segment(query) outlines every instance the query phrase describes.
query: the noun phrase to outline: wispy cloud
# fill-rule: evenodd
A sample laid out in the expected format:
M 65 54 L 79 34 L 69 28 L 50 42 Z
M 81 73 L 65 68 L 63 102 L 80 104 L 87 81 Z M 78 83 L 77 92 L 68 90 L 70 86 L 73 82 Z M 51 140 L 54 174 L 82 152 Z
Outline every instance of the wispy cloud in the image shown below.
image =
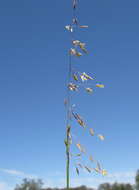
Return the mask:
M 104 177 L 102 176 L 97 176 L 85 177 L 87 176 L 81 177 L 77 177 L 71 178 L 71 186 L 74 187 L 78 186 L 85 185 L 89 187 L 92 187 L 97 188 L 98 186 L 99 185 L 106 182 L 111 183 L 117 182 L 122 183 L 129 183 L 134 184 L 134 180 L 135 178 L 136 172 L 130 171 L 132 172 L 128 171 L 130 172 L 119 172 L 111 173 Z M 54 179 L 52 178 L 47 178 L 45 182 L 46 186 L 47 187 L 64 187 L 65 185 L 65 179 L 64 177 L 61 177 L 57 178 Z M 62 185 L 63 183 L 63 186 Z
M 4 182 L 0 182 L 0 190 L 12 190 L 13 188 L 8 186 L 8 184 Z
M 5 173 L 19 177 L 30 178 L 37 178 L 37 176 L 36 175 L 28 174 L 24 173 L 24 172 L 12 169 L 0 169 L 0 171 Z
M 135 177 L 136 173 L 137 172 L 130 171 L 132 172 L 117 172 L 108 174 L 108 176 L 106 177 L 111 178 L 130 178 Z

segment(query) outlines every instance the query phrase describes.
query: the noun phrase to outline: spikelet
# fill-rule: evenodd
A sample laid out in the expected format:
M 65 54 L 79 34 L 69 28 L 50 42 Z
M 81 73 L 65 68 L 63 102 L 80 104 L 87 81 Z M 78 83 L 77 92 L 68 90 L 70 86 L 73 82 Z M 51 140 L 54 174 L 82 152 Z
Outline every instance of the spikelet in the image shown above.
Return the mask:
M 98 134 L 99 139 L 103 141 L 105 138 L 104 136 L 99 134 L 99 136 Z
M 76 9 L 77 7 L 77 0 L 73 0 L 73 9 Z
M 85 166 L 83 167 L 90 173 L 91 173 L 91 169 L 89 167 Z
M 99 162 L 97 160 L 97 167 L 100 172 L 102 170 Z
M 70 50 L 70 54 L 75 56 L 78 57 L 82 56 L 82 53 L 81 53 L 77 51 L 75 50 L 77 49 L 71 48 Z
M 85 43 L 83 43 L 78 40 L 73 40 L 72 42 L 74 46 L 79 46 L 81 50 L 85 53 L 88 53 L 85 47 Z
M 91 162 L 94 162 L 94 160 L 92 156 L 90 154 L 89 159 Z
M 75 74 L 73 74 L 73 79 L 76 81 L 78 81 L 78 76 Z
M 78 21 L 77 18 L 73 18 L 72 22 L 74 23 L 72 24 L 78 25 Z
M 93 129 L 91 128 L 90 127 L 89 131 L 92 137 L 93 135 L 94 137 L 94 133 L 95 134 Z
M 79 176 L 79 170 L 77 166 L 76 168 L 76 172 Z
M 82 164 L 78 163 L 78 166 L 81 168 L 83 168 Z
M 79 57 L 83 56 L 82 55 L 82 53 L 78 52 L 76 52 L 76 56 Z
M 85 128 L 86 127 L 85 123 L 79 114 L 72 112 L 72 114 L 79 124 L 80 125 Z
M 81 43 L 80 41 L 79 47 L 81 48 L 84 53 L 88 53 L 85 47 L 85 43 Z
M 93 89 L 91 88 L 86 88 L 86 90 L 88 93 L 92 93 L 93 91 Z
M 100 170 L 98 168 L 94 168 L 94 170 L 98 173 L 100 173 Z
M 88 26 L 86 25 L 81 25 L 78 27 L 83 28 L 88 28 Z
M 81 73 L 80 77 L 82 81 L 83 82 L 89 80 L 82 74 Z
M 79 46 L 81 42 L 78 40 L 73 40 L 72 42 L 74 46 Z
M 85 151 L 84 147 L 81 147 L 83 146 L 79 143 L 76 144 L 76 145 L 79 150 L 84 153 L 85 153 Z
M 106 170 L 102 170 L 102 175 L 105 176 L 108 174 Z
M 83 127 L 85 127 L 85 124 L 83 120 L 79 119 L 77 121 L 79 124 L 80 125 Z
M 96 84 L 96 87 L 103 88 L 104 88 L 104 85 L 102 84 Z
M 85 77 L 89 80 L 95 80 L 93 78 L 88 75 L 84 72 L 83 73 L 84 77 Z
M 69 32 L 73 32 L 73 27 L 71 25 L 67 25 L 66 27 L 65 25 L 66 30 L 71 31 Z
M 83 82 L 89 80 L 95 80 L 93 78 L 88 75 L 84 72 L 80 75 L 80 77 Z
M 72 91 L 78 91 L 78 86 L 76 84 L 70 83 L 69 82 L 68 88 Z
M 70 49 L 70 54 L 72 55 L 76 55 L 76 50 L 73 48 Z

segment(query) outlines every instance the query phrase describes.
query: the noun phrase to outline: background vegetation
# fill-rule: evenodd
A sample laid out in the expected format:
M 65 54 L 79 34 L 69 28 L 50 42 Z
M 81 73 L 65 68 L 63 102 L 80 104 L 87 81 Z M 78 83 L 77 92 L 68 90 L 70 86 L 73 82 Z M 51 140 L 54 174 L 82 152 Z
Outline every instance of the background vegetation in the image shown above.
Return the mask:
M 138 169 L 135 179 L 135 185 L 132 185 L 128 183 L 127 184 L 123 183 L 120 183 L 120 184 L 116 182 L 113 184 L 106 183 L 99 185 L 98 189 L 96 190 L 139 190 L 139 171 Z M 22 184 L 18 185 L 17 184 L 14 190 L 66 190 L 64 187 L 63 189 L 57 188 L 43 188 L 43 183 L 41 179 L 36 180 L 32 179 L 33 180 L 28 179 L 24 179 Z M 85 186 L 79 186 L 81 187 L 71 188 L 71 190 L 94 190 L 94 188 L 89 188 Z

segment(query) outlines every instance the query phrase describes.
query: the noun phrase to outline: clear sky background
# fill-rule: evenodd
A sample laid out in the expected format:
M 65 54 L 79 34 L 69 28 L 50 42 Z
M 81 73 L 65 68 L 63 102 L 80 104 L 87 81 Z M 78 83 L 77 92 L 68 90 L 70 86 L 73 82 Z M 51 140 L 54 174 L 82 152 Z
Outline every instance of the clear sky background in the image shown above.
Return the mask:
M 0 154 L 0 190 L 10 190 L 25 177 L 31 177 L 42 178 L 46 186 L 59 187 L 65 186 L 65 147 L 63 142 L 65 134 L 65 109 L 63 103 L 65 96 L 66 82 L 68 63 L 68 57 L 67 53 L 70 46 L 70 34 L 63 27 L 70 23 L 72 18 L 71 1 L 60 0 L 5 0 L 0 2 Z M 76 134 L 80 136 L 81 141 L 86 145 L 94 157 L 99 160 L 109 173 L 108 177 L 101 177 L 95 174 L 88 174 L 84 173 L 77 177 L 73 168 L 71 169 L 72 186 L 85 185 L 94 187 L 103 182 L 134 182 L 135 171 L 139 168 L 139 139 L 138 141 L 139 130 L 139 26 L 138 22 L 139 18 L 139 4 L 138 0 L 119 0 L 115 1 L 111 0 L 80 0 L 80 7 L 78 13 L 81 24 L 85 24 L 89 25 L 89 29 L 78 33 L 78 39 L 84 41 L 87 45 L 90 54 L 80 59 L 78 68 L 82 71 L 98 76 L 96 78 L 105 84 L 105 89 L 98 89 L 90 96 L 82 91 L 75 96 L 75 102 L 77 105 L 77 110 L 85 119 L 88 126 L 94 128 L 94 130 L 105 135 L 106 139 L 103 143 L 95 137 L 89 137 L 86 132 L 83 136 L 82 129 L 76 124 L 74 125 Z

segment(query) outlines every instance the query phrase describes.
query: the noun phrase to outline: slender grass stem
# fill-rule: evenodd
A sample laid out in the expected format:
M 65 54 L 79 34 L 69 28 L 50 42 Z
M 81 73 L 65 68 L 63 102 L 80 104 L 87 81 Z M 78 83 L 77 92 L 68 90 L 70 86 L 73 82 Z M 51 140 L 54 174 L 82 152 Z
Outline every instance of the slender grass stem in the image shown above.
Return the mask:
M 69 179 L 70 179 L 69 175 L 69 171 L 70 159 L 69 152 L 70 148 L 69 145 L 69 141 L 68 132 L 67 134 L 67 140 L 66 153 L 67 157 L 66 168 L 66 178 L 67 190 L 69 190 Z

